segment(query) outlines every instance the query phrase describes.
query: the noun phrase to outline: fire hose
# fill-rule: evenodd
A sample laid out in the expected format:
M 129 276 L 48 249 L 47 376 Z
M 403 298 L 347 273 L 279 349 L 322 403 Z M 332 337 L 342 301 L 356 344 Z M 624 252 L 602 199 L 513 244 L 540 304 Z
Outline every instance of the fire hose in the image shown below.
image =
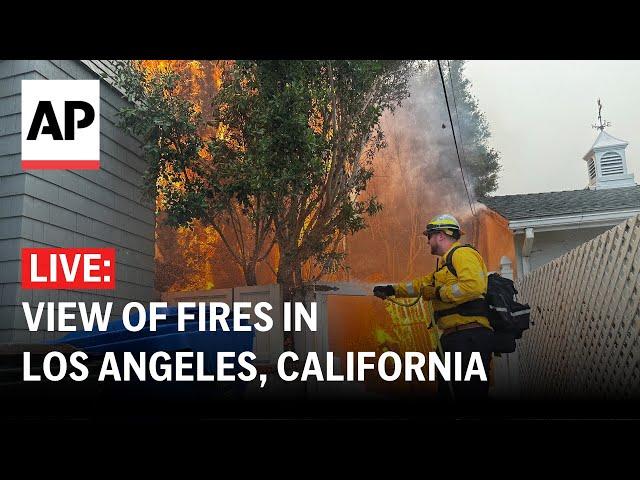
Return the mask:
M 405 303 L 392 299 L 388 297 L 384 300 L 390 301 L 390 302 L 400 306 L 407 307 L 411 307 L 417 305 L 421 298 L 420 296 L 416 298 L 416 300 L 410 303 Z

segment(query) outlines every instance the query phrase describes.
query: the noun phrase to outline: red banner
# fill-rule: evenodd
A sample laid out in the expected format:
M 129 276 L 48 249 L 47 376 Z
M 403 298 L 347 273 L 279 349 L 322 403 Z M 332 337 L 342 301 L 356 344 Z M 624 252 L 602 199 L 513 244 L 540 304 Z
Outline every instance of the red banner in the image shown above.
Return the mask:
M 115 289 L 115 248 L 22 248 L 22 289 Z

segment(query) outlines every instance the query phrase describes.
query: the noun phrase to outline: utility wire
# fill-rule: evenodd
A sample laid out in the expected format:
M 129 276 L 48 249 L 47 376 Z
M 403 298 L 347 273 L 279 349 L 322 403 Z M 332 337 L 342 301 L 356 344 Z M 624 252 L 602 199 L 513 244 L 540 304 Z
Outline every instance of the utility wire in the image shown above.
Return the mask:
M 441 65 L 440 60 L 437 60 L 438 67 L 442 83 L 449 118 L 457 156 L 459 164 L 463 182 L 471 211 L 475 217 L 475 212 L 472 203 L 471 196 L 468 189 L 467 184 L 465 177 L 460 154 L 455 133 L 455 130 L 453 122 L 447 93 L 446 89 L 446 85 Z

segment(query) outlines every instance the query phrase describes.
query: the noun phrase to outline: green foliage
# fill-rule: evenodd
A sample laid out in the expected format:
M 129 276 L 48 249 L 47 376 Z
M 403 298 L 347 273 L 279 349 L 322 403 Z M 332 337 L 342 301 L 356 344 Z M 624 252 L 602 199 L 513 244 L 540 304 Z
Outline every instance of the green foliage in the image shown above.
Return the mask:
M 488 141 L 491 135 L 485 116 L 471 92 L 471 82 L 464 74 L 464 61 L 458 60 L 441 61 L 454 124 L 460 144 L 464 170 L 472 180 L 476 197 L 483 197 L 495 191 L 498 186 L 498 174 L 501 169 L 499 152 L 488 146 Z M 442 94 L 442 87 L 437 65 L 434 61 L 427 72 L 428 82 L 438 86 L 439 93 Z M 441 103 L 442 116 L 448 126 L 448 117 L 444 99 Z
M 197 218 L 212 224 L 245 272 L 266 257 L 263 246 L 270 235 L 280 248 L 279 281 L 299 285 L 302 281 L 302 264 L 312 259 L 321 273 L 335 270 L 345 256 L 337 250 L 341 238 L 366 227 L 366 218 L 382 208 L 374 197 L 360 198 L 372 176 L 372 158 L 385 144 L 379 121 L 383 111 L 395 109 L 408 94 L 408 81 L 414 64 L 407 61 L 240 61 L 225 71 L 219 91 L 212 98 L 212 117 L 203 120 L 191 100 L 178 92 L 179 78 L 171 72 L 148 76 L 135 62 L 118 62 L 116 81 L 133 104 L 121 111 L 122 125 L 142 141 L 149 168 L 144 180 L 147 193 L 157 192 L 171 224 L 184 225 Z M 230 226 L 235 234 L 235 243 L 229 240 L 222 225 Z M 206 139 L 200 133 L 206 125 L 217 131 Z M 253 240 L 251 248 L 243 243 L 250 231 Z M 252 228 L 243 230 L 245 223 Z
M 384 136 L 378 121 L 385 110 L 393 110 L 408 94 L 407 84 L 412 67 L 411 62 L 371 61 L 264 61 L 260 62 L 238 62 L 237 68 L 231 71 L 215 101 L 221 114 L 216 120 L 230 127 L 239 136 L 212 142 L 211 150 L 216 158 L 234 165 L 251 164 L 251 176 L 259 183 L 249 185 L 249 190 L 263 188 L 269 214 L 273 216 L 275 236 L 283 254 L 279 272 L 282 282 L 301 283 L 300 266 L 311 258 L 322 273 L 332 271 L 343 256 L 336 255 L 340 237 L 366 228 L 366 216 L 375 214 L 381 208 L 375 198 L 359 198 L 373 174 L 371 161 L 376 151 L 384 146 Z
M 154 199 L 160 194 L 163 209 L 167 214 L 168 223 L 175 226 L 188 224 L 191 219 L 202 217 L 207 206 L 204 198 L 205 186 L 199 177 L 203 170 L 201 163 L 196 161 L 198 154 L 205 144 L 197 131 L 202 125 L 202 121 L 192 101 L 179 94 L 179 77 L 175 72 L 167 71 L 151 76 L 146 75 L 137 62 L 127 61 L 119 61 L 115 63 L 116 75 L 114 79 L 119 87 L 125 92 L 129 105 L 120 110 L 119 114 L 122 127 L 141 141 L 148 168 L 143 178 L 143 190 L 147 197 Z

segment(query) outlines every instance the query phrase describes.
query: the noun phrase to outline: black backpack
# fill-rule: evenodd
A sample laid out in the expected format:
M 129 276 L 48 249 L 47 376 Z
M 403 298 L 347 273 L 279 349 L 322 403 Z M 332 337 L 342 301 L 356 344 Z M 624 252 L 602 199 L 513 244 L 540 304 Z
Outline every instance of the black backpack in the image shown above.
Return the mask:
M 515 340 L 521 338 L 524 331 L 528 329 L 530 324 L 530 305 L 519 303 L 516 298 L 518 292 L 515 287 L 513 281 L 496 273 L 492 273 L 488 277 L 487 291 L 485 295 L 485 308 L 489 307 L 486 312 L 489 322 L 495 333 L 495 353 L 511 353 L 515 351 Z M 465 244 L 454 247 L 445 258 L 445 265 L 453 275 L 458 276 L 452 261 L 453 253 L 460 247 L 469 247 L 475 249 L 472 245 Z M 465 315 L 464 306 L 459 313 Z M 470 314 L 477 314 L 477 312 L 470 312 Z

